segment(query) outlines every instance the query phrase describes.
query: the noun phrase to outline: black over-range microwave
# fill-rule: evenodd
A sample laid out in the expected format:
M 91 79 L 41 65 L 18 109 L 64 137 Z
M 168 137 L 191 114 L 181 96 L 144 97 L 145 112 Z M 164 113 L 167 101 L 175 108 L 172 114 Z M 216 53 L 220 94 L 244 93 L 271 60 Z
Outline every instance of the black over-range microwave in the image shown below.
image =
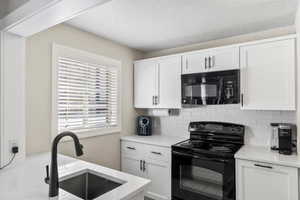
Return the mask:
M 205 73 L 185 74 L 181 76 L 182 86 L 182 104 L 187 106 L 191 105 L 205 105 L 228 104 L 238 104 L 240 101 L 240 91 L 239 70 L 229 70 L 227 71 L 209 72 Z

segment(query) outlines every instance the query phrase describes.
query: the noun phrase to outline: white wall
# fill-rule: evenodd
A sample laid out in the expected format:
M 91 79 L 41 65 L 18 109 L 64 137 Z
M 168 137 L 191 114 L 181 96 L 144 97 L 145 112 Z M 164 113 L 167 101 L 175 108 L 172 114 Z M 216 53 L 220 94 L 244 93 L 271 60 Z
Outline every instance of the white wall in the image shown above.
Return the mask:
M 6 50 L 2 52 L 1 57 L 1 88 L 1 127 L 1 160 L 2 165 L 6 164 L 10 160 L 12 156 L 11 149 L 11 144 L 16 143 L 19 147 L 19 152 L 16 158 L 22 160 L 25 156 L 25 85 L 25 42 L 24 38 L 8 33 L 2 33 L 2 48 Z
M 236 105 L 215 105 L 205 106 L 197 108 L 189 108 L 181 109 L 180 114 L 177 116 L 164 117 L 156 118 L 154 122 L 155 132 L 165 135 L 174 136 L 180 136 L 189 137 L 188 126 L 189 122 L 194 121 L 216 121 L 236 123 L 241 124 L 246 126 L 245 137 L 245 144 L 251 144 L 265 146 L 269 145 L 271 131 L 270 122 L 277 122 L 296 123 L 296 112 L 286 111 L 253 111 L 241 110 L 240 105 Z
M 53 42 L 67 46 L 87 51 L 122 61 L 122 83 L 121 87 L 122 91 L 122 132 L 109 135 L 88 138 L 81 141 L 84 146 L 84 154 L 83 159 L 106 166 L 118 169 L 120 168 L 120 135 L 126 135 L 134 133 L 136 114 L 133 105 L 133 60 L 137 59 L 141 57 L 141 53 L 116 43 L 97 36 L 71 27 L 66 25 L 59 25 L 39 33 L 27 38 L 26 45 L 27 54 L 26 75 L 26 115 L 27 135 L 26 139 L 27 147 L 27 154 L 50 151 L 51 131 L 51 52 Z M 69 142 L 60 145 L 60 150 L 67 155 L 74 155 L 74 148 L 73 143 Z

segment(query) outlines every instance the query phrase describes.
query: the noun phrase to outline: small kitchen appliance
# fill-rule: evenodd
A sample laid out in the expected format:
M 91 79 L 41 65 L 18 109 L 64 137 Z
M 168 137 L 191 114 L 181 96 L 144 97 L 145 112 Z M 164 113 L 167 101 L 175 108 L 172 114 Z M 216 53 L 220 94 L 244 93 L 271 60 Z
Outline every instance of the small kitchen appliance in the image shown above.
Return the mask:
M 137 118 L 136 124 L 137 128 L 137 135 L 144 136 L 148 136 L 152 135 L 152 122 L 151 117 L 147 116 L 140 116 L 138 117 Z
M 185 74 L 181 76 L 182 84 L 182 104 L 187 107 L 192 106 L 206 105 L 225 104 L 238 104 L 240 101 L 240 93 L 239 74 L 239 70 L 227 70 L 229 71 L 211 72 L 205 73 Z
M 218 122 L 205 122 L 191 122 L 189 125 L 190 139 L 179 143 L 172 146 L 172 200 L 235 200 L 236 187 L 235 182 L 235 163 L 234 154 L 241 148 L 244 143 L 244 126 L 238 124 Z
M 292 136 L 293 130 L 293 125 L 287 124 L 280 124 L 278 128 L 279 147 L 279 153 L 282 154 L 290 155 L 292 154 L 293 146 L 293 140 Z
M 296 125 L 287 123 L 271 123 L 272 128 L 271 143 L 271 149 L 274 150 L 278 150 L 280 154 L 291 155 L 293 151 L 296 151 L 297 136 L 296 135 Z

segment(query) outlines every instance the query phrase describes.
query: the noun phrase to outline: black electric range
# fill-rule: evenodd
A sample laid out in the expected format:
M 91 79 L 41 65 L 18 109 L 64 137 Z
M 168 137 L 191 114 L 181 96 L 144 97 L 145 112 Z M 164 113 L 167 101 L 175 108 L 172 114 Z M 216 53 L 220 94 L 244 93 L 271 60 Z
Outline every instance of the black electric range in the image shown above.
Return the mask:
M 189 125 L 190 139 L 179 143 L 172 146 L 172 199 L 177 200 L 235 200 L 235 164 L 234 155 L 241 147 L 244 143 L 244 126 L 238 124 L 218 122 L 205 122 L 191 122 Z

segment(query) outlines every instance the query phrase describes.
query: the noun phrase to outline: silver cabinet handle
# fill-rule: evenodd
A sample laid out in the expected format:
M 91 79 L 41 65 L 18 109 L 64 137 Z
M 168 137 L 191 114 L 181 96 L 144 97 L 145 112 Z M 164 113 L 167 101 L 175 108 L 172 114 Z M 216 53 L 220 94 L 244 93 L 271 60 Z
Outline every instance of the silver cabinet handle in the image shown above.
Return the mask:
M 156 105 L 160 104 L 159 103 L 159 98 L 160 97 L 156 96 Z
M 136 148 L 127 146 L 126 148 L 132 150 L 136 150 Z
M 215 67 L 215 56 L 212 56 L 211 61 L 212 62 L 211 67 Z
M 268 166 L 259 164 L 254 164 L 254 166 L 264 168 L 273 169 L 273 167 L 272 166 Z
M 145 165 L 145 161 L 143 161 L 143 169 L 144 173 L 146 169 Z
M 207 57 L 205 57 L 205 69 L 207 69 Z
M 241 101 L 240 99 L 241 103 L 241 107 L 245 106 L 244 105 L 244 96 L 242 92 L 241 97 Z
M 141 159 L 140 162 L 140 171 L 143 171 L 143 169 L 142 165 L 143 161 Z
M 208 63 L 208 68 L 211 68 L 212 67 L 211 62 L 212 58 L 211 60 L 211 56 L 210 55 L 208 61 L 209 65 Z
M 162 155 L 162 153 L 153 151 L 150 153 L 158 155 Z
M 152 104 L 155 105 L 155 96 L 152 96 Z

